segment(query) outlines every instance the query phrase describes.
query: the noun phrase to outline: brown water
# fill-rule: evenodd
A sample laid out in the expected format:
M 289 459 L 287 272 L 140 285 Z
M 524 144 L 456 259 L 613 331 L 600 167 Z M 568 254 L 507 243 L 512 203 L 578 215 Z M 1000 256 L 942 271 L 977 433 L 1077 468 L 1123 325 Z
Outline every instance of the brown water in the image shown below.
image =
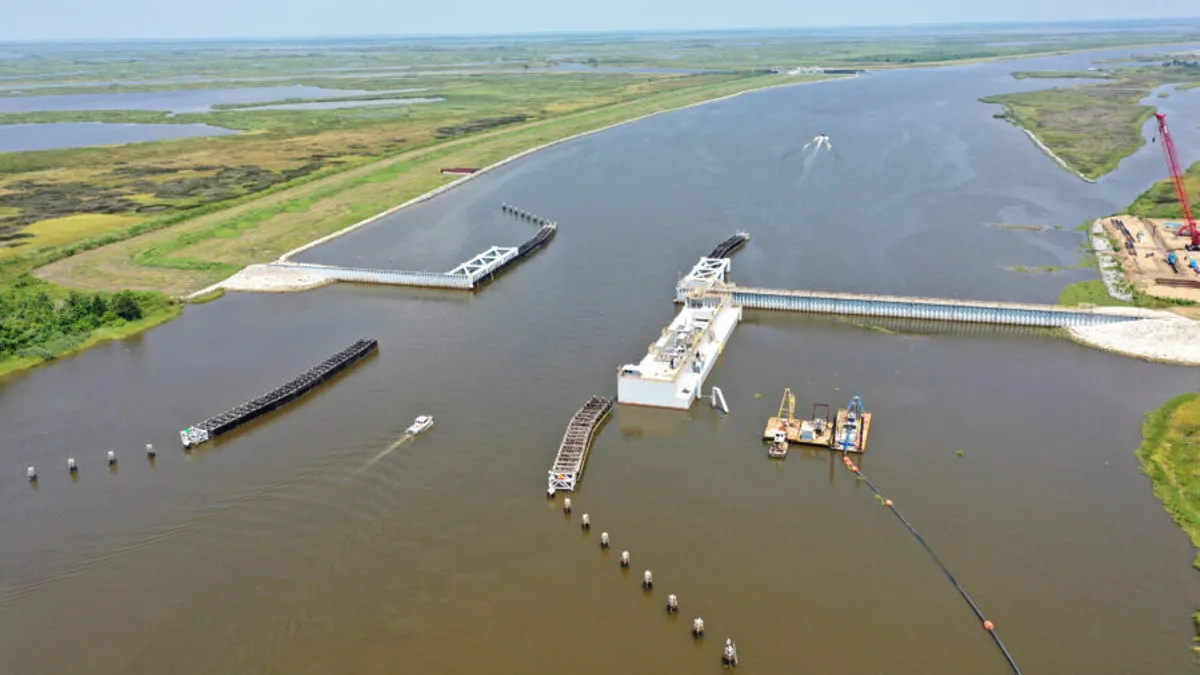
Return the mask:
M 342 286 L 296 295 L 230 295 L 132 341 L 106 345 L 0 384 L 0 671 L 18 673 L 670 673 L 717 671 L 722 638 L 737 639 L 745 670 L 754 673 L 1005 673 L 1007 667 L 964 603 L 906 529 L 828 454 L 795 452 L 784 463 L 769 463 L 758 438 L 784 387 L 793 387 L 805 413 L 814 401 L 838 405 L 860 391 L 876 417 L 864 470 L 903 510 L 989 615 L 1026 673 L 1174 673 L 1189 669 L 1190 616 L 1200 599 L 1189 543 L 1156 502 L 1133 457 L 1143 412 L 1198 383 L 1196 371 L 1111 356 L 1039 333 L 907 325 L 878 330 L 820 318 L 749 312 L 709 381 L 725 390 L 731 416 L 700 406 L 687 413 L 620 409 L 600 434 L 575 503 L 595 524 L 589 536 L 544 498 L 546 472 L 568 417 L 592 394 L 612 394 L 617 365 L 636 359 L 675 311 L 669 300 L 677 274 L 738 226 L 755 237 L 733 263 L 737 281 L 782 286 L 1045 300 L 1069 278 L 1011 274 L 1003 267 L 1070 261 L 1079 238 L 1073 232 L 1030 233 L 983 227 L 993 221 L 1076 222 L 1124 197 L 1119 175 L 1107 189 L 1070 179 L 971 100 L 1004 79 L 977 68 L 893 75 L 760 94 L 656 119 L 553 149 L 317 251 L 309 258 L 443 267 L 485 247 L 524 240 L 531 227 L 498 214 L 504 200 L 562 223 L 551 246 L 477 296 Z M 379 338 L 382 352 L 295 405 L 189 454 L 178 451 L 176 430 L 268 389 L 362 335 Z M 826 130 L 843 153 L 836 164 L 787 156 L 789 149 Z M 386 453 L 415 415 L 437 418 L 433 431 Z M 878 245 L 858 250 L 834 244 L 867 231 L 878 232 Z M 689 619 L 703 615 L 711 637 L 699 646 L 688 635 Z M 948 95 L 950 103 L 901 96 L 919 85 Z M 855 99 L 863 102 L 857 138 L 841 110 Z M 877 180 L 878 199 L 850 199 L 868 176 Z M 657 588 L 647 596 L 637 583 L 642 569 L 652 569 Z M 681 616 L 665 616 L 665 594 L 679 594 Z M 22 477 L 31 462 L 43 475 L 35 490 Z M 622 574 L 615 557 L 630 549 L 634 570 Z M 598 550 L 599 530 L 611 531 L 615 551 Z M 68 455 L 82 464 L 77 482 L 64 471 Z M 122 458 L 117 473 L 103 466 L 108 448 Z M 154 465 L 141 456 L 146 441 L 160 449 Z

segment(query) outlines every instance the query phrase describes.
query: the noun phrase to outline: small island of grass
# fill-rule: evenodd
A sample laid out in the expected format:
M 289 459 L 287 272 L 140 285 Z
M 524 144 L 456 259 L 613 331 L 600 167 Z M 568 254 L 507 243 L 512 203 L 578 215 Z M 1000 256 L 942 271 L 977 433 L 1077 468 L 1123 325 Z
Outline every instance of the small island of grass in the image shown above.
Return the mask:
M 1155 494 L 1182 529 L 1187 533 L 1196 547 L 1200 549 L 1200 393 L 1188 393 L 1173 398 L 1160 408 L 1148 414 L 1142 430 L 1143 441 L 1137 453 L 1145 474 L 1151 479 Z M 1194 563 L 1200 569 L 1200 555 Z
M 1005 109 L 995 115 L 1025 130 L 1057 161 L 1086 180 L 1094 180 L 1114 170 L 1122 159 L 1131 155 L 1146 143 L 1141 131 L 1156 109 L 1142 103 L 1157 87 L 1168 84 L 1193 85 L 1200 84 L 1200 63 L 1171 60 L 1155 66 L 1132 67 L 1116 72 L 1082 71 L 1074 72 L 1052 71 L 1014 73 L 1018 79 L 1047 78 L 1104 78 L 1106 82 L 984 97 L 981 102 L 1003 105 Z

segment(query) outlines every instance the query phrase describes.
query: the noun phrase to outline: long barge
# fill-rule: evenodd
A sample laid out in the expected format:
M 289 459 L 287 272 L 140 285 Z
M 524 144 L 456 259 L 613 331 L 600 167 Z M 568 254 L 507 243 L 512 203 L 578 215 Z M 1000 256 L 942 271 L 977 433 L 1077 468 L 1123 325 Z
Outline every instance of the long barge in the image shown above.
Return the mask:
M 553 497 L 558 490 L 573 491 L 581 477 L 596 430 L 612 410 L 613 402 L 610 397 L 592 396 L 572 418 L 567 427 L 554 462 L 548 473 L 548 497 Z
M 749 242 L 749 232 L 741 231 L 737 231 L 734 235 L 717 245 L 710 253 L 707 257 L 711 259 L 729 258 Z
M 374 339 L 360 339 L 288 382 L 265 394 L 180 431 L 181 442 L 185 448 L 192 448 L 296 400 L 333 376 L 378 350 L 378 342 Z
M 557 233 L 557 223 L 547 222 L 542 225 L 534 236 L 518 246 L 515 255 L 500 264 L 485 277 L 480 279 L 476 284 L 476 289 L 492 281 L 498 276 L 517 263 L 523 260 L 547 244 Z

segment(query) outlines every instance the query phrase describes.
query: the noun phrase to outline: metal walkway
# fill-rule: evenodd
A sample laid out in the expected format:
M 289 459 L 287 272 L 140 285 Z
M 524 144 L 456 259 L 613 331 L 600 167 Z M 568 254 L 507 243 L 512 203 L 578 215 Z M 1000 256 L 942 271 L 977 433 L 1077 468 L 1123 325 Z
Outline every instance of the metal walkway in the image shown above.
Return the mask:
M 558 490 L 573 491 L 583 471 L 587 456 L 596 429 L 610 412 L 613 406 L 613 399 L 594 395 L 572 418 L 563 437 L 556 457 L 548 475 L 548 495 L 553 496 Z
M 753 309 L 886 318 L 927 320 L 1028 327 L 1060 327 L 1089 326 L 1123 322 L 1147 318 L 1135 310 L 966 300 L 858 294 L 738 286 L 728 280 L 730 259 L 704 257 L 676 286 L 675 301 L 680 304 L 690 295 L 716 295 L 729 297 L 735 306 Z
M 515 208 L 506 204 L 501 207 L 504 212 L 536 223 L 541 227 L 534 236 L 517 247 L 505 247 L 493 246 L 446 272 L 413 271 L 347 267 L 280 260 L 266 265 L 269 267 L 297 269 L 335 281 L 356 283 L 472 290 L 482 285 L 494 276 L 514 264 L 545 244 L 556 234 L 557 224 L 545 218 Z
M 734 304 L 747 308 L 815 313 L 950 321 L 959 322 L 1042 327 L 1088 326 L 1122 322 L 1144 318 L 1136 315 L 1112 314 L 1088 308 L 1071 308 L 1062 306 L 944 299 L 783 290 L 734 286 L 730 284 L 718 284 L 710 292 L 731 295 Z

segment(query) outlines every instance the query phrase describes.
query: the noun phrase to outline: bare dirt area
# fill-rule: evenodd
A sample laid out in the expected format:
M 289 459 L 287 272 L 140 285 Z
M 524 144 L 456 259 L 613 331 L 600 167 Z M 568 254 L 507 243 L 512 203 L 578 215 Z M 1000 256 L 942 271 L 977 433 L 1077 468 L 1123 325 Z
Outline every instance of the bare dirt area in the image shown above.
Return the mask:
M 1200 253 L 1186 250 L 1189 239 L 1178 234 L 1179 220 L 1148 219 L 1136 216 L 1117 216 L 1101 220 L 1104 230 L 1116 250 L 1114 254 L 1122 265 L 1126 278 L 1135 290 L 1145 295 L 1171 301 L 1191 301 L 1200 305 Z M 1200 307 L 1179 306 L 1177 313 L 1200 319 Z M 1173 265 L 1171 258 L 1174 253 Z

